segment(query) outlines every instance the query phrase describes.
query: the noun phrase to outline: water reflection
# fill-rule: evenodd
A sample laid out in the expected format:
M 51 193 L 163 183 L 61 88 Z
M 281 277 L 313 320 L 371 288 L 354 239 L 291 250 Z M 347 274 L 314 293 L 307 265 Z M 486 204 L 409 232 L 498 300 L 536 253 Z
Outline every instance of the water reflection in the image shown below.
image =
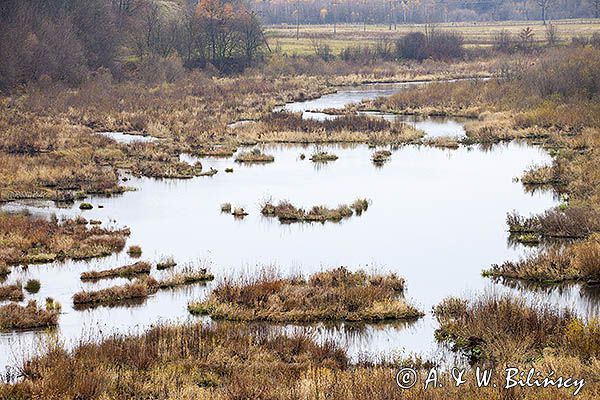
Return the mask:
M 540 212 L 556 204 L 550 193 L 529 194 L 512 178 L 533 162 L 547 162 L 549 157 L 539 149 L 513 143 L 497 146 L 489 153 L 463 148 L 451 151 L 421 146 L 402 146 L 395 150 L 383 169 L 375 167 L 370 159 L 374 150 L 363 144 L 321 146 L 324 150 L 335 153 L 339 159 L 318 169 L 308 159 L 300 160 L 299 153 L 309 153 L 314 146 L 266 145 L 262 149 L 275 156 L 275 162 L 267 165 L 235 165 L 233 174 L 220 173 L 209 179 L 200 177 L 182 181 L 132 177 L 127 183 L 138 190 L 109 198 L 94 196 L 88 199 L 95 207 L 90 211 L 80 211 L 77 203 L 60 209 L 47 202 L 13 202 L 2 207 L 8 210 L 28 209 L 36 214 L 78 216 L 101 221 L 104 226 L 129 226 L 132 233 L 127 245 L 141 245 L 143 252 L 142 259 L 151 263 L 172 255 L 180 266 L 212 261 L 211 271 L 219 278 L 242 272 L 251 274 L 267 265 L 273 265 L 283 273 L 300 272 L 305 275 L 340 265 L 377 272 L 394 272 L 408 280 L 407 298 L 426 312 L 446 296 L 473 293 L 494 284 L 480 275 L 481 269 L 495 262 L 518 258 L 524 251 L 519 247 L 507 247 L 505 217 L 508 210 L 515 209 L 524 214 Z M 40 293 L 25 297 L 43 302 L 46 297 L 53 297 L 63 305 L 58 333 L 65 342 L 77 342 L 83 331 L 127 332 L 167 321 L 181 322 L 191 320 L 186 308 L 189 301 L 203 298 L 210 290 L 212 283 L 156 293 L 134 307 L 101 307 L 79 311 L 72 307 L 72 296 L 76 291 L 97 289 L 128 282 L 124 278 L 93 283 L 81 282 L 78 275 L 84 271 L 117 267 L 134 262 L 125 252 L 108 257 L 87 261 L 72 261 L 14 269 L 7 281 L 38 279 L 43 283 Z M 322 335 L 346 342 L 352 354 L 405 351 L 436 357 L 440 351 L 432 336 L 437 322 L 429 315 L 410 325 L 365 326 L 362 330 L 352 326 L 323 331 Z M 366 197 L 372 201 L 369 209 L 360 217 L 345 220 L 338 224 L 283 224 L 261 216 L 260 207 L 264 199 L 289 200 L 300 207 L 309 208 L 317 204 L 333 206 Z M 16 338 L 26 343 L 36 337 L 38 332 L 0 333 L 0 363 L 6 363 Z M 240 221 L 220 211 L 225 201 L 244 209 L 250 214 Z M 221 170 L 234 164 L 234 158 L 203 158 L 203 165 Z M 574 299 L 558 294 L 547 301 L 560 303 Z M 343 339 L 339 332 L 356 334 Z M 152 276 L 161 277 L 162 272 L 152 271 Z

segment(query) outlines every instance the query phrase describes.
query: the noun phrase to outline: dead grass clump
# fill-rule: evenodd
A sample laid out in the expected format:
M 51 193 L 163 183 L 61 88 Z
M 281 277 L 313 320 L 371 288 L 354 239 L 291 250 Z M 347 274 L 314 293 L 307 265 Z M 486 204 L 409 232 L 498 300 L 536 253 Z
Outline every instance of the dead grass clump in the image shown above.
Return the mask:
M 369 205 L 369 200 L 365 199 L 358 199 L 354 201 L 350 207 L 355 211 L 358 216 L 362 215 L 362 213 L 368 209 Z
M 194 284 L 194 283 L 205 282 L 214 280 L 214 274 L 208 273 L 206 269 L 203 268 L 195 271 L 188 269 L 179 273 L 173 274 L 167 278 L 158 281 L 157 286 L 160 289 L 165 289 Z
M 141 246 L 137 245 L 132 245 L 128 248 L 127 253 L 132 257 L 140 257 L 142 254 L 142 250 Z
M 386 150 L 378 150 L 373 153 L 371 158 L 374 163 L 377 164 L 381 164 L 387 161 L 388 161 L 392 154 L 390 151 Z
M 532 167 L 524 172 L 521 178 L 521 182 L 525 185 L 534 185 L 538 186 L 551 185 L 560 185 L 562 182 L 560 176 L 560 172 L 557 166 L 553 165 L 554 166 L 544 166 Z
M 269 217 L 277 217 L 282 223 L 299 222 L 314 222 L 337 221 L 350 217 L 354 214 L 353 209 L 359 215 L 366 211 L 369 205 L 368 200 L 364 199 L 358 199 L 350 205 L 341 205 L 336 208 L 329 208 L 325 206 L 314 206 L 308 212 L 300 208 L 296 207 L 287 201 L 281 201 L 276 205 L 269 201 L 264 203 L 261 210 L 262 214 Z
M 314 162 L 325 162 L 334 161 L 338 159 L 338 156 L 334 154 L 323 151 L 317 151 L 311 155 L 310 160 Z
M 146 262 L 140 261 L 133 264 L 111 269 L 97 271 L 83 272 L 81 275 L 81 280 L 95 280 L 115 278 L 118 277 L 131 279 L 137 275 L 142 274 L 149 274 L 151 269 L 151 265 Z
M 230 213 L 232 211 L 232 207 L 231 203 L 224 203 L 222 204 L 221 205 L 221 212 Z
M 35 300 L 31 300 L 25 307 L 18 304 L 13 303 L 0 307 L 0 330 L 5 331 L 14 329 L 19 330 L 33 329 L 51 327 L 57 325 L 59 311 L 54 309 L 46 310 L 38 308 L 37 304 Z
M 11 285 L 0 286 L 0 301 L 4 301 L 8 300 L 13 301 L 23 301 L 24 297 L 22 285 L 18 282 Z
M 232 211 L 232 215 L 236 218 L 243 218 L 249 214 L 243 209 L 245 208 L 237 207 Z
M 242 152 L 236 157 L 235 161 L 241 163 L 266 163 L 274 161 L 274 156 L 262 153 L 261 149 L 256 148 L 247 152 Z
M 328 118 L 321 120 L 307 118 L 303 118 L 302 113 L 278 112 L 273 112 L 262 117 L 260 121 L 264 126 L 265 130 L 286 132 L 284 131 L 298 131 L 307 133 L 314 132 L 339 133 L 340 132 L 353 132 L 376 133 L 387 132 L 391 134 L 398 134 L 402 129 L 404 125 L 392 123 L 384 119 L 366 115 L 346 114 L 337 115 L 333 118 Z
M 148 277 L 149 278 L 138 279 L 131 283 L 123 285 L 111 287 L 95 291 L 82 291 L 74 294 L 73 299 L 74 306 L 92 306 L 102 304 L 116 304 L 128 300 L 143 299 L 156 292 L 158 283 L 154 278 Z
M 299 277 L 283 278 L 264 272 L 259 277 L 242 279 L 236 282 L 227 280 L 219 283 L 207 300 L 189 305 L 190 312 L 194 314 L 207 314 L 216 319 L 251 321 L 303 322 L 324 320 L 377 321 L 395 319 L 409 319 L 421 317 L 423 313 L 405 301 L 401 296 L 404 286 L 404 280 L 393 274 L 387 275 L 369 275 L 362 271 L 352 273 L 343 267 L 334 270 L 314 274 L 307 280 Z
M 212 147 L 202 148 L 197 150 L 196 154 L 200 157 L 232 157 L 237 149 L 236 147 L 228 146 L 214 146 Z
M 461 143 L 459 138 L 450 136 L 439 136 L 437 137 L 427 138 L 423 140 L 423 143 L 428 146 L 440 148 L 453 149 L 458 149 Z
M 163 270 L 172 268 L 176 266 L 177 264 L 173 258 L 174 257 L 168 257 L 166 258 L 161 258 L 161 260 L 156 264 L 157 270 Z

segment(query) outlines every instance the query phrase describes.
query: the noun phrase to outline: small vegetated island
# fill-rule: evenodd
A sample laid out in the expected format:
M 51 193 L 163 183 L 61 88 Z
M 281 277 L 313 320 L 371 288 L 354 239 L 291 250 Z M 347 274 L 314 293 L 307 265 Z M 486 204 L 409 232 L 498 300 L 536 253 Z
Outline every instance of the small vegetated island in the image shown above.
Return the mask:
M 287 201 L 280 201 L 277 205 L 269 201 L 262 206 L 261 212 L 264 216 L 271 217 L 277 217 L 281 223 L 304 222 L 322 222 L 331 221 L 338 222 L 345 218 L 348 218 L 355 214 L 359 216 L 369 208 L 369 201 L 366 199 L 358 199 L 349 205 L 344 204 L 334 208 L 329 208 L 325 206 L 314 206 L 308 211 L 297 207 Z
M 219 283 L 206 300 L 189 304 L 189 310 L 192 314 L 207 315 L 214 319 L 221 319 L 241 321 L 305 322 L 324 321 L 377 321 L 420 318 L 424 313 L 411 305 L 402 296 L 405 285 L 404 280 L 393 274 L 385 275 L 369 275 L 362 271 L 352 272 L 343 267 L 329 271 L 317 273 L 306 279 L 300 277 L 282 278 L 274 274 L 265 273 L 255 278 L 247 278 L 236 281 L 225 280 Z
M 267 163 L 272 162 L 275 160 L 274 156 L 263 153 L 260 149 L 255 148 L 250 151 L 243 152 L 239 153 L 235 160 L 236 162 L 241 163 Z
M 197 270 L 193 270 L 188 268 L 182 272 L 171 273 L 167 278 L 161 279 L 156 279 L 151 276 L 144 276 L 136 278 L 133 282 L 122 285 L 117 285 L 102 289 L 93 291 L 82 291 L 78 292 L 73 295 L 73 303 L 76 308 L 83 308 L 94 307 L 100 305 L 115 306 L 130 301 L 142 301 L 151 295 L 162 289 L 167 289 L 202 282 L 210 281 L 214 279 L 213 275 L 203 268 Z M 150 265 L 142 261 L 132 265 L 117 268 L 109 270 L 88 272 L 81 275 L 82 280 L 95 280 L 105 278 L 109 278 L 124 277 L 132 279 L 136 276 L 142 274 L 149 274 L 150 270 Z

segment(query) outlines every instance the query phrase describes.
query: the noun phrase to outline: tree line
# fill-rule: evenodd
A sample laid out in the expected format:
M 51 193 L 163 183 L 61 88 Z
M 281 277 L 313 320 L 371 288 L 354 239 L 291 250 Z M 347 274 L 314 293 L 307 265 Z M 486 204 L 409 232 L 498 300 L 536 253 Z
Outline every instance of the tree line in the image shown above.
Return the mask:
M 117 77 L 144 64 L 151 64 L 167 59 L 171 62 L 189 68 L 205 67 L 210 64 L 221 71 L 237 71 L 259 60 L 266 46 L 261 22 L 256 13 L 242 0 L 203 0 L 197 1 L 133 0 L 3 0 L 0 4 L 0 90 L 7 90 L 43 77 L 72 84 L 82 81 L 90 71 L 107 68 Z
M 542 20 L 566 18 L 600 18 L 600 0 L 398 0 L 260 0 L 253 3 L 254 9 L 259 12 L 267 24 L 334 24 L 338 23 L 369 24 L 382 24 L 389 25 L 390 29 L 400 23 L 423 23 L 446 22 L 521 20 Z

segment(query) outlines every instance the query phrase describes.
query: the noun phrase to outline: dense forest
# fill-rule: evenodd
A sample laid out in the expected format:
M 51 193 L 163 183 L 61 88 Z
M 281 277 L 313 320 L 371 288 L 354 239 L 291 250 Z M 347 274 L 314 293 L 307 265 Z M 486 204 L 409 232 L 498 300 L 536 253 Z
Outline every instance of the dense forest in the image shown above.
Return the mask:
M 255 12 L 251 11 L 243 1 L 202 0 L 198 2 L 141 0 L 62 0 L 50 2 L 42 0 L 4 0 L 0 4 L 0 90 L 12 87 L 46 76 L 51 79 L 74 83 L 80 82 L 88 73 L 101 67 L 108 68 L 116 78 L 126 72 L 128 68 L 141 68 L 154 65 L 158 62 L 170 62 L 173 69 L 203 67 L 209 63 L 220 70 L 237 70 L 250 64 L 260 56 L 260 51 L 265 42 L 260 22 Z

